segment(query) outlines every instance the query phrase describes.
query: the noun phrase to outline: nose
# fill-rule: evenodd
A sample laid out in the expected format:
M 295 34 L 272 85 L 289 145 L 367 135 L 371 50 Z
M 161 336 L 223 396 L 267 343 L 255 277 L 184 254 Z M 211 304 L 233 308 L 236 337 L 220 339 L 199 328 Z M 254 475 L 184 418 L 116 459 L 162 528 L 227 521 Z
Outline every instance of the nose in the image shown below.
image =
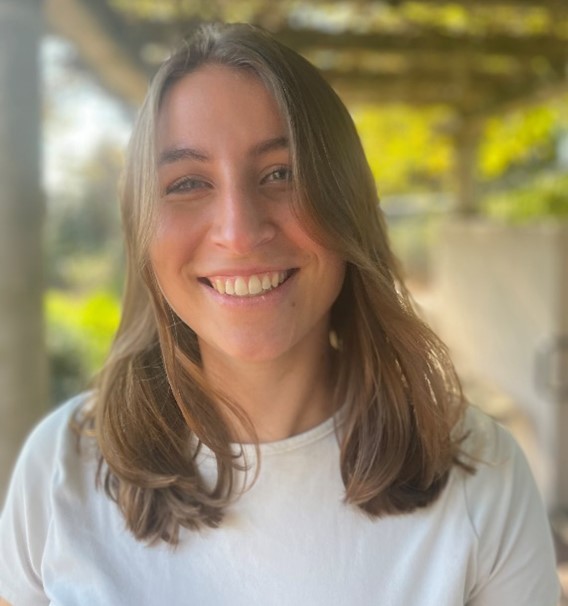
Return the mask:
M 270 201 L 259 199 L 258 193 L 252 189 L 254 188 L 230 186 L 220 193 L 216 207 L 212 235 L 213 240 L 216 245 L 222 247 L 235 254 L 243 255 L 248 253 L 272 240 L 276 233 L 276 226 L 268 207 Z

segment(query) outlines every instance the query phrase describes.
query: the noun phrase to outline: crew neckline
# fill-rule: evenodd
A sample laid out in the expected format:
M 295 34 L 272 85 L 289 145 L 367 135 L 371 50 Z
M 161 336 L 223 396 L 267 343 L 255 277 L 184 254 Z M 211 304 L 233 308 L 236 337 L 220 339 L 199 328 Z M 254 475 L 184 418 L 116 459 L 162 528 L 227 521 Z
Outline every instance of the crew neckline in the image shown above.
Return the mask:
M 270 442 L 261 442 L 258 446 L 258 451 L 261 457 L 269 456 L 274 456 L 287 453 L 304 448 L 324 439 L 341 427 L 346 417 L 347 407 L 344 405 L 330 417 L 314 427 L 303 432 L 283 439 Z M 242 456 L 247 460 L 254 460 L 256 453 L 256 449 L 254 443 L 242 443 L 237 442 L 229 444 L 235 455 Z M 199 458 L 203 461 L 202 457 L 206 459 L 215 458 L 215 454 L 209 447 L 202 443 L 200 447 L 200 451 Z
M 288 452 L 302 448 L 319 441 L 323 439 L 333 432 L 341 425 L 344 420 L 345 414 L 345 406 L 343 406 L 331 416 L 319 424 L 310 429 L 283 439 L 270 442 L 263 442 L 259 444 L 259 450 L 262 456 L 269 456 Z M 236 443 L 231 445 L 238 449 L 242 447 L 244 454 L 255 453 L 255 448 L 254 444 L 248 443 Z

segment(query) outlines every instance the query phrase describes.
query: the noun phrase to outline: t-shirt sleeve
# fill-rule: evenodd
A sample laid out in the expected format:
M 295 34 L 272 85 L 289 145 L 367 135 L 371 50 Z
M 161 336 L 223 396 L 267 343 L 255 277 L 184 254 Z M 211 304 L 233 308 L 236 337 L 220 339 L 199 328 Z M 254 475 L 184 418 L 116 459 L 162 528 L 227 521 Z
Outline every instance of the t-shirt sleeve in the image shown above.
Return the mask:
M 57 450 L 62 432 L 67 430 L 70 406 L 68 404 L 47 416 L 31 433 L 25 443 L 13 471 L 4 507 L 0 517 L 0 596 L 6 600 L 13 606 L 39 606 L 50 603 L 43 590 L 42 575 L 42 565 L 44 550 L 51 520 L 51 492 L 50 487 L 54 476 L 57 472 Z
M 464 481 L 465 496 L 472 525 L 478 541 L 476 582 L 469 596 L 466 606 L 556 606 L 559 599 L 559 585 L 557 576 L 554 547 L 546 511 L 525 457 L 520 448 L 509 432 L 487 419 L 481 431 L 485 445 L 480 458 L 484 461 L 477 464 L 477 473 Z

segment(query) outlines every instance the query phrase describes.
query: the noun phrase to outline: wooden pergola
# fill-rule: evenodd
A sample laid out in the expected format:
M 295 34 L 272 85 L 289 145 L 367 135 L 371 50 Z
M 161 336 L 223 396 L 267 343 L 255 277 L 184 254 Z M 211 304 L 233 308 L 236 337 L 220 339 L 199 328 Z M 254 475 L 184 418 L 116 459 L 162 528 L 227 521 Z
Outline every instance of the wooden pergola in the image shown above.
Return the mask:
M 279 39 L 311 59 L 347 102 L 372 104 L 401 103 L 413 106 L 442 105 L 453 109 L 452 133 L 455 143 L 455 189 L 456 211 L 462 214 L 474 214 L 476 209 L 475 157 L 483 119 L 523 104 L 540 102 L 568 91 L 568 3 L 564 0 L 351 0 L 352 10 L 342 23 L 333 20 L 333 12 L 339 10 L 340 3 L 334 0 L 309 3 L 310 15 L 295 8 L 293 3 L 283 0 L 278 3 L 258 2 L 248 12 L 248 20 L 266 27 Z M 46 12 L 50 28 L 74 43 L 83 61 L 109 92 L 131 105 L 138 105 L 145 94 L 148 82 L 158 63 L 183 35 L 199 22 L 207 3 L 175 1 L 160 3 L 170 8 L 160 18 L 149 8 L 142 14 L 134 0 L 46 0 Z M 217 1 L 215 11 L 206 12 L 207 17 L 228 17 L 228 2 Z
M 467 116 L 481 116 L 501 111 L 514 104 L 535 101 L 568 90 L 568 3 L 562 0 L 352 0 L 354 14 L 369 15 L 371 22 L 364 32 L 356 18 L 350 29 L 349 21 L 334 33 L 324 19 L 318 29 L 312 24 L 298 25 L 291 3 L 282 0 L 278 19 L 269 20 L 260 8 L 252 21 L 267 27 L 282 41 L 309 57 L 322 71 L 329 81 L 349 99 L 371 103 L 444 104 Z M 112 7 L 117 4 L 135 7 L 135 1 L 117 3 L 110 0 L 46 0 L 47 21 L 53 29 L 73 42 L 84 60 L 108 90 L 125 101 L 137 104 L 144 95 L 147 80 L 155 69 L 157 60 L 201 19 L 177 0 L 179 17 L 171 16 L 161 21 L 140 17 L 133 8 L 121 10 Z M 449 4 L 470 20 L 470 24 L 419 23 L 402 15 L 406 5 L 422 5 L 423 9 L 435 11 Z M 311 2 L 314 8 L 324 5 L 333 9 L 339 2 Z M 508 15 L 515 15 L 515 23 L 507 22 Z M 388 11 L 388 17 L 379 18 L 382 11 Z

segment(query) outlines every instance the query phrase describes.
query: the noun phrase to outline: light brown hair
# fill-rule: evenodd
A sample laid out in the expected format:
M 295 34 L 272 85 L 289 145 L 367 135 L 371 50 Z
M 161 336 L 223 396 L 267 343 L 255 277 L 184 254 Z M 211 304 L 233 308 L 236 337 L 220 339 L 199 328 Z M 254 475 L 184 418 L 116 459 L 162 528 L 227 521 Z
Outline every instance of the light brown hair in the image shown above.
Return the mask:
M 148 260 L 148 244 L 152 236 L 154 212 L 158 198 L 154 141 L 155 124 L 165 92 L 179 79 L 204 65 L 213 63 L 250 71 L 259 78 L 276 99 L 288 129 L 294 179 L 296 211 L 308 230 L 347 261 L 347 272 L 343 289 L 332 310 L 332 326 L 340 344 L 335 394 L 337 407 L 344 403 L 347 417 L 342 427 L 340 467 L 345 487 L 345 499 L 373 516 L 412 511 L 432 503 L 444 488 L 453 465 L 459 464 L 460 437 L 456 429 L 466 407 L 459 382 L 444 345 L 416 315 L 390 249 L 375 184 L 350 115 L 336 94 L 309 62 L 262 31 L 246 24 L 202 26 L 163 64 L 154 79 L 133 132 L 125 172 L 121 202 L 127 254 L 127 277 L 122 319 L 107 363 L 98 377 L 93 404 L 83 426 L 93 428 L 100 453 L 99 475 L 109 496 L 117 502 L 131 531 L 139 540 L 178 542 L 180 529 L 219 525 L 225 508 L 235 496 L 234 471 L 239 464 L 231 448 L 227 409 L 254 436 L 253 426 L 234 401 L 212 392 L 204 377 L 196 334 L 176 316 L 161 295 Z M 217 459 L 218 481 L 212 489 L 204 484 L 195 461 L 195 447 L 201 443 L 212 449 Z

